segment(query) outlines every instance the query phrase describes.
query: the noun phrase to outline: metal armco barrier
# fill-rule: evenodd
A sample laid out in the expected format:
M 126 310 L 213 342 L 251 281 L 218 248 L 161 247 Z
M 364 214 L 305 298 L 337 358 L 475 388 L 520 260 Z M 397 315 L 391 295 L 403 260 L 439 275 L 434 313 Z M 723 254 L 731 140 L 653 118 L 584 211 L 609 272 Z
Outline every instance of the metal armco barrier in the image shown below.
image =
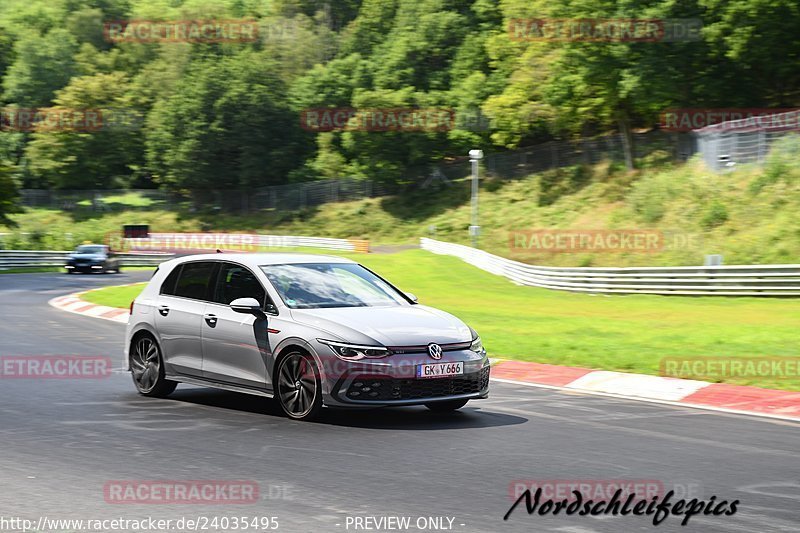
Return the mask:
M 64 267 L 67 257 L 72 251 L 41 251 L 19 250 L 0 250 L 0 270 L 48 267 Z M 169 253 L 118 253 L 122 266 L 155 266 L 175 256 Z
M 185 255 L 193 253 L 207 253 L 219 249 L 228 252 L 255 252 L 277 247 L 306 247 L 364 253 L 369 253 L 369 241 L 365 240 L 271 235 L 215 233 L 151 233 L 149 237 L 144 239 L 120 239 L 110 243 L 115 250 L 123 249 L 127 252 L 117 252 L 117 256 L 122 260 L 122 266 L 155 266 L 178 255 Z M 67 257 L 72 252 L 64 251 L 0 250 L 0 270 L 45 267 L 63 267 Z
M 505 277 L 517 284 L 552 289 L 587 293 L 616 294 L 701 295 L 734 296 L 781 296 L 800 297 L 800 265 L 689 266 L 677 267 L 548 267 L 532 265 L 499 257 L 467 246 L 439 241 L 421 237 L 420 248 L 439 254 L 455 256 L 470 264 L 488 272 Z

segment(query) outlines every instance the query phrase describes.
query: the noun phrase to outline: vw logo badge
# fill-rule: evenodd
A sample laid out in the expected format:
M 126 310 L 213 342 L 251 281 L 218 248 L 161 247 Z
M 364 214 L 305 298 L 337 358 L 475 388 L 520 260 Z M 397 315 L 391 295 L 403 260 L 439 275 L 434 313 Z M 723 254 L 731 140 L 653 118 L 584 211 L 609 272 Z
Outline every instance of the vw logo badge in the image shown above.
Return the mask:
M 434 343 L 430 343 L 427 347 L 428 352 L 430 357 L 436 360 L 441 359 L 443 351 L 440 345 Z

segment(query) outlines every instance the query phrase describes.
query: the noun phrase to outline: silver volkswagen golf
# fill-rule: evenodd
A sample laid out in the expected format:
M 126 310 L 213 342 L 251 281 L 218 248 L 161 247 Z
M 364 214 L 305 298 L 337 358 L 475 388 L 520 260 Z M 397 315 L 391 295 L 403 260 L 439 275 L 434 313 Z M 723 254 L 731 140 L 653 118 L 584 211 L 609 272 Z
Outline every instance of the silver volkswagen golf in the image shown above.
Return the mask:
M 488 358 L 477 333 L 451 314 L 419 304 L 413 295 L 400 290 L 370 270 L 350 260 L 328 256 L 297 254 L 205 254 L 174 259 L 161 265 L 141 294 L 132 303 L 126 334 L 125 359 L 138 392 L 146 396 L 162 397 L 172 393 L 179 382 L 275 398 L 290 418 L 305 420 L 314 418 L 323 407 L 372 407 L 423 405 L 434 411 L 453 411 L 465 405 L 469 399 L 487 398 L 490 371 Z

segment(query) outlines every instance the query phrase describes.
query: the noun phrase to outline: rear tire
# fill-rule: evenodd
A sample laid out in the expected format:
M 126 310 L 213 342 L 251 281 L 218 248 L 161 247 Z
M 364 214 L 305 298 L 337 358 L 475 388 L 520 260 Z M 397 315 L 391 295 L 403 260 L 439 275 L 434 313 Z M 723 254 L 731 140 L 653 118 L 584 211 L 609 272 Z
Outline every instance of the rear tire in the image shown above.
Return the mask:
M 426 407 L 432 411 L 437 412 L 450 412 L 455 411 L 466 405 L 469 400 L 467 399 L 462 399 L 460 400 L 452 400 L 437 402 L 433 402 L 425 404 Z
M 148 334 L 138 337 L 131 347 L 129 358 L 132 377 L 137 390 L 140 394 L 150 397 L 166 397 L 176 389 L 177 382 L 166 380 L 161 352 L 154 338 Z
M 276 373 L 275 386 L 276 397 L 283 411 L 288 417 L 296 420 L 307 421 L 312 420 L 318 416 L 322 406 L 322 392 L 320 375 L 313 357 L 303 352 L 296 351 L 288 354 L 279 361 Z

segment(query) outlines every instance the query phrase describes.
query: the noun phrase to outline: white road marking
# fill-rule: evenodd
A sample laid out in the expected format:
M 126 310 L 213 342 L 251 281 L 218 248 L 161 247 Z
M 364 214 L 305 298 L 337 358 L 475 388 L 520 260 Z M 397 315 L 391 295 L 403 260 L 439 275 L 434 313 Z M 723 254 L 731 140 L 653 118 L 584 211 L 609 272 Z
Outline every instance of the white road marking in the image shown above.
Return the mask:
M 711 406 L 681 402 L 662 400 L 612 393 L 574 389 L 559 386 L 534 383 L 524 382 L 503 378 L 491 378 L 491 381 L 523 386 L 555 390 L 574 394 L 580 396 L 592 395 L 627 400 L 631 400 L 680 407 L 703 410 L 722 413 L 769 419 L 774 422 L 783 421 L 793 422 L 795 424 L 786 424 L 795 427 L 800 427 L 800 418 L 796 417 L 754 412 Z
M 678 379 L 673 379 L 657 376 L 606 371 L 593 371 L 569 383 L 565 388 L 594 391 L 659 400 L 678 401 L 712 384 L 702 381 Z

